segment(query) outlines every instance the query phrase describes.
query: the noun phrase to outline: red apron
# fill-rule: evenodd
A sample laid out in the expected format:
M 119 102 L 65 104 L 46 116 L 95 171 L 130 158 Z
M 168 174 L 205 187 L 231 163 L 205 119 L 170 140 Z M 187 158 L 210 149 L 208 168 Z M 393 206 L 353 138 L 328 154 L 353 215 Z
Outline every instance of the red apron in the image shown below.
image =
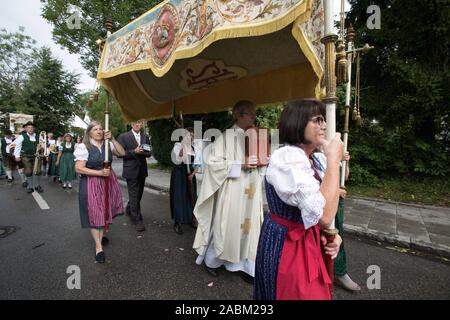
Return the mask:
M 273 221 L 288 228 L 284 243 L 278 268 L 276 296 L 276 300 L 331 300 L 330 290 L 329 286 L 331 282 L 322 257 L 320 238 L 320 230 L 318 224 L 305 231 L 304 225 L 281 218 L 273 213 L 271 217 Z

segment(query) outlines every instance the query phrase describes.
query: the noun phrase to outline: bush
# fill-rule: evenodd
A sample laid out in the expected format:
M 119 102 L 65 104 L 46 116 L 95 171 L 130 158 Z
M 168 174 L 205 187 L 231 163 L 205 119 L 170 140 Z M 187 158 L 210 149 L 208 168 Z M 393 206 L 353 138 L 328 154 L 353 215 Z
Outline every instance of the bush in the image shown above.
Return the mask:
M 171 151 L 173 147 L 174 142 L 171 141 L 171 135 L 173 131 L 176 127 L 174 121 L 165 119 L 159 120 L 152 121 L 148 123 L 149 132 L 151 137 L 153 156 L 161 165 L 166 166 L 172 166 L 171 155 Z

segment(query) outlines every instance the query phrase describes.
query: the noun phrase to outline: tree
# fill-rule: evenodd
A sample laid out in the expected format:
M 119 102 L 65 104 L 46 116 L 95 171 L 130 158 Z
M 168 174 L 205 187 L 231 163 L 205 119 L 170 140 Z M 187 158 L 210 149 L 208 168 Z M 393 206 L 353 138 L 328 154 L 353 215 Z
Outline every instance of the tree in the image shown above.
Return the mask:
M 363 115 L 369 120 L 375 119 L 380 123 L 370 125 L 371 129 L 378 139 L 373 142 L 374 135 L 361 134 L 361 129 L 350 135 L 351 146 L 358 146 L 366 148 L 364 158 L 354 159 L 362 163 L 371 164 L 373 174 L 380 176 L 399 172 L 409 175 L 437 175 L 444 176 L 450 172 L 449 147 L 450 110 L 449 106 L 450 92 L 450 72 L 449 68 L 450 46 L 450 0 L 413 1 L 401 0 L 381 0 L 376 3 L 381 9 L 381 30 L 369 30 L 365 24 L 369 16 L 366 12 L 367 7 L 373 2 L 369 0 L 350 0 L 351 10 L 347 18 L 347 23 L 352 22 L 357 32 L 356 40 L 358 45 L 369 43 L 375 46 L 375 50 L 364 56 L 361 62 L 361 108 Z M 382 162 L 389 165 L 383 168 L 378 163 Z M 372 159 L 367 157 L 373 152 Z
M 66 0 L 41 0 L 42 4 L 42 17 L 54 26 L 52 32 L 54 41 L 67 49 L 71 53 L 80 54 L 81 63 L 86 70 L 90 71 L 91 75 L 95 78 L 99 61 L 99 49 L 96 40 L 101 37 L 105 37 L 105 22 L 108 17 L 112 17 L 114 25 L 113 31 L 117 30 L 129 23 L 133 19 L 138 17 L 146 12 L 161 1 L 157 0 L 112 0 L 108 1 L 100 0 L 74 0 L 69 2 Z M 70 8 L 74 9 L 79 8 L 80 28 L 71 28 L 71 24 L 67 22 L 72 15 L 77 13 Z
M 44 47 L 39 50 L 35 57 L 36 60 L 34 65 L 31 69 L 27 80 L 24 85 L 23 93 L 24 105 L 22 111 L 26 113 L 34 115 L 34 120 L 37 130 L 51 131 L 57 134 L 62 134 L 67 132 L 69 120 L 73 114 L 80 111 L 80 103 L 77 86 L 79 84 L 78 75 L 64 70 L 62 63 L 57 59 L 53 57 L 49 48 Z
M 5 113 L 20 111 L 23 106 L 22 92 L 24 84 L 28 76 L 29 71 L 33 65 L 33 57 L 36 52 L 36 41 L 24 34 L 24 28 L 20 27 L 18 32 L 10 33 L 5 29 L 0 30 L 0 112 Z
M 109 110 L 110 108 L 109 126 L 111 131 L 114 136 L 118 136 L 120 133 L 125 132 L 127 128 L 126 124 L 123 119 L 118 106 L 113 97 L 110 95 L 109 103 L 110 101 Z M 86 109 L 91 120 L 99 121 L 104 127 L 104 109 L 105 107 L 106 93 L 102 86 L 99 92 L 99 96 L 98 101 L 93 102 L 92 106 L 88 109 Z M 89 97 L 89 93 L 85 93 L 82 100 L 84 105 L 86 105 Z

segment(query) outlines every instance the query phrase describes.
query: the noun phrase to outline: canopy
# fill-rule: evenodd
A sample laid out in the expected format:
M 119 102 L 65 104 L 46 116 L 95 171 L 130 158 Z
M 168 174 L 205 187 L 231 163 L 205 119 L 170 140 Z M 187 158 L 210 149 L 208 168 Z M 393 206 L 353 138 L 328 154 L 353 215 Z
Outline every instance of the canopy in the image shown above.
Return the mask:
M 323 35 L 324 14 L 322 0 L 166 0 L 110 36 L 105 42 L 97 78 L 114 96 L 126 120 L 131 121 L 145 118 L 149 120 L 172 117 L 174 107 L 177 113 L 189 114 L 221 111 L 228 110 L 238 100 L 246 99 L 261 104 L 311 97 L 320 98 L 320 81 L 323 71 L 324 50 L 320 40 Z

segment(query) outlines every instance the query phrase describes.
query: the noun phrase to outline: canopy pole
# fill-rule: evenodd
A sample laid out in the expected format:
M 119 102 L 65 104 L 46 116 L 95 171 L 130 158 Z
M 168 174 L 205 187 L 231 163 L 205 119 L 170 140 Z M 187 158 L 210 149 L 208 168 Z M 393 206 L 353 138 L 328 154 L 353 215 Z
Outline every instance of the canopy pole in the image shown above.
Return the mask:
M 347 152 L 348 148 L 349 121 L 350 115 L 351 91 L 351 77 L 353 56 L 352 52 L 353 48 L 353 44 L 355 33 L 351 24 L 347 31 L 347 40 L 348 46 L 347 48 L 349 52 L 347 57 L 348 61 L 347 69 L 348 75 L 348 81 L 346 87 L 345 110 L 344 135 L 343 134 L 344 150 L 344 154 Z M 341 178 L 340 185 L 341 189 L 345 187 L 345 180 L 347 163 L 346 159 L 342 161 L 341 173 L 340 178 Z
M 325 75 L 326 95 L 322 100 L 326 106 L 326 120 L 327 124 L 326 137 L 328 141 L 331 141 L 334 137 L 336 133 L 336 103 L 337 99 L 336 94 L 336 82 L 335 69 L 336 61 L 335 44 L 338 38 L 333 29 L 333 0 L 324 0 L 324 16 L 325 14 L 324 37 L 320 40 L 325 46 Z M 323 255 L 326 267 L 331 281 L 330 287 L 330 295 L 333 296 L 333 290 L 334 268 L 333 261 L 330 256 L 323 251 Z M 328 243 L 333 242 L 338 231 L 335 227 L 334 218 L 328 228 L 322 230 L 325 235 Z
M 107 233 L 109 229 L 108 219 L 110 212 L 109 190 L 110 184 L 110 177 L 106 175 L 105 180 L 105 196 L 104 200 L 105 204 L 105 210 L 104 215 L 105 221 L 105 233 Z M 105 131 L 109 131 L 109 117 L 110 113 L 109 106 L 109 101 L 110 95 L 109 91 L 105 89 L 106 93 L 105 102 L 104 117 Z M 105 139 L 104 143 L 105 149 L 104 147 L 105 152 L 104 169 L 110 169 L 110 162 L 109 160 L 111 155 L 110 154 L 109 139 Z M 112 18 L 108 16 L 106 23 L 107 34 L 106 39 L 111 35 L 112 26 L 113 26 Z M 112 221 L 112 214 L 111 219 Z

